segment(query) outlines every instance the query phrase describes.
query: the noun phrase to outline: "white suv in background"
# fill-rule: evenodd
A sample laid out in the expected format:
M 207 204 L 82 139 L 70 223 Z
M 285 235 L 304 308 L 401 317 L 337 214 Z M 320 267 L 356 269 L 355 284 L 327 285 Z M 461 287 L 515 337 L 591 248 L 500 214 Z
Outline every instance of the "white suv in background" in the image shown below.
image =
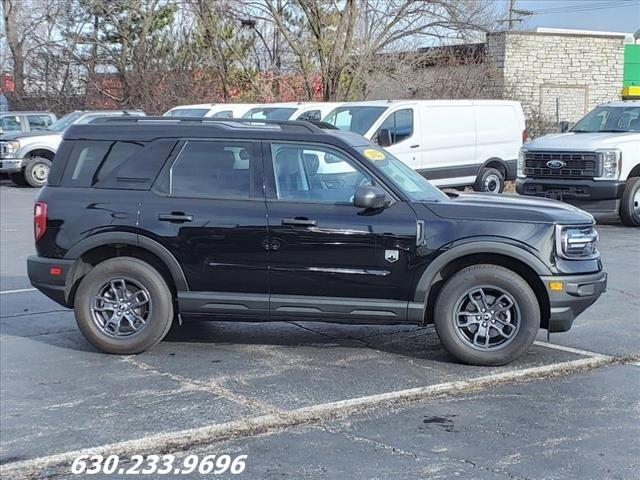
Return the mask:
M 521 194 L 548 197 L 564 201 L 596 214 L 618 214 L 625 225 L 640 227 L 640 100 L 612 102 L 598 106 L 579 121 L 568 132 L 543 136 L 527 143 L 521 151 L 518 168 L 517 192 Z
M 525 121 L 520 102 L 495 100 L 387 100 L 348 103 L 337 107 L 322 120 L 341 129 L 356 132 L 377 143 L 439 187 L 452 187 L 473 186 L 476 190 L 494 193 L 502 192 L 505 180 L 515 180 L 518 151 L 526 138 Z

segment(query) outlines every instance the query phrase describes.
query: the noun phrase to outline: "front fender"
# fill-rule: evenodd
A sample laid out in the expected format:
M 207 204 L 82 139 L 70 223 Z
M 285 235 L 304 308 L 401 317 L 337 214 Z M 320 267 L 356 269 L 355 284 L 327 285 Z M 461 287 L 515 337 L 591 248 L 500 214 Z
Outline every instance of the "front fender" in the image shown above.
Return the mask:
M 417 284 L 414 295 L 413 301 L 423 305 L 426 304 L 427 296 L 433 284 L 441 278 L 440 273 L 445 266 L 457 259 L 468 255 L 477 254 L 486 254 L 501 255 L 512 258 L 527 265 L 535 271 L 540 276 L 553 274 L 544 262 L 525 248 L 515 243 L 508 243 L 498 241 L 486 240 L 477 241 L 469 240 L 468 242 L 459 244 L 451 247 L 439 255 L 430 263 L 422 274 Z

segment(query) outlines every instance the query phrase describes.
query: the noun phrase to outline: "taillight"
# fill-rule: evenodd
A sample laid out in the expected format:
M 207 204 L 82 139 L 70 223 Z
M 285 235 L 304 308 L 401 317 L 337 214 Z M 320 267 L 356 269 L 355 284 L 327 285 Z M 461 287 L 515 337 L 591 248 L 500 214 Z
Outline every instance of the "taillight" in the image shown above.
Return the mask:
M 36 202 L 34 210 L 34 232 L 35 240 L 38 241 L 45 234 L 47 226 L 47 204 L 44 202 Z
M 524 144 L 528 139 L 529 138 L 528 133 L 526 129 L 525 128 L 522 132 L 522 143 Z

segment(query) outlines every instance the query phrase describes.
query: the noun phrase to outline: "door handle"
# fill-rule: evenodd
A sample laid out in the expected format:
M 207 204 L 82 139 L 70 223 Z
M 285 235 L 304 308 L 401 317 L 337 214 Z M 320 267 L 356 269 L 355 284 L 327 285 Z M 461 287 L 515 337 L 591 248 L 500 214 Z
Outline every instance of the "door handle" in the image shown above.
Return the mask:
M 414 145 L 410 145 L 410 148 L 417 148 L 421 145 L 417 144 L 412 144 Z
M 311 220 L 305 217 L 296 217 L 294 218 L 284 218 L 280 221 L 282 225 L 301 226 L 317 226 L 317 220 Z
M 193 216 L 186 214 L 182 212 L 173 212 L 168 214 L 159 214 L 157 218 L 161 221 L 176 222 L 176 223 L 189 222 L 193 221 Z

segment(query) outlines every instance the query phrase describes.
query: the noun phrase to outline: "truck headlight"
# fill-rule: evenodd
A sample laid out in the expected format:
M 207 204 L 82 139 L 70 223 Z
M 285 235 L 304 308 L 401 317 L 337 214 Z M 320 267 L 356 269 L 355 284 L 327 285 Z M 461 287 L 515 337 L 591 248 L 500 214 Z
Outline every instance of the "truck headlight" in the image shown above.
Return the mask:
M 586 259 L 595 258 L 599 255 L 597 248 L 597 243 L 599 239 L 599 235 L 593 225 L 585 226 L 568 226 L 556 225 L 556 249 L 557 253 L 561 258 L 582 260 Z
M 616 149 L 604 149 L 596 151 L 600 156 L 602 168 L 601 172 L 601 176 L 594 178 L 596 180 L 618 180 L 622 166 L 621 151 Z
M 517 165 L 517 177 L 520 178 L 524 178 L 525 176 L 524 172 L 525 162 L 525 158 L 527 151 L 524 149 L 520 149 L 518 156 Z
M 20 145 L 19 141 L 16 140 L 12 141 L 6 141 L 0 142 L 0 156 L 8 158 L 14 156 L 18 149 L 19 149 Z

